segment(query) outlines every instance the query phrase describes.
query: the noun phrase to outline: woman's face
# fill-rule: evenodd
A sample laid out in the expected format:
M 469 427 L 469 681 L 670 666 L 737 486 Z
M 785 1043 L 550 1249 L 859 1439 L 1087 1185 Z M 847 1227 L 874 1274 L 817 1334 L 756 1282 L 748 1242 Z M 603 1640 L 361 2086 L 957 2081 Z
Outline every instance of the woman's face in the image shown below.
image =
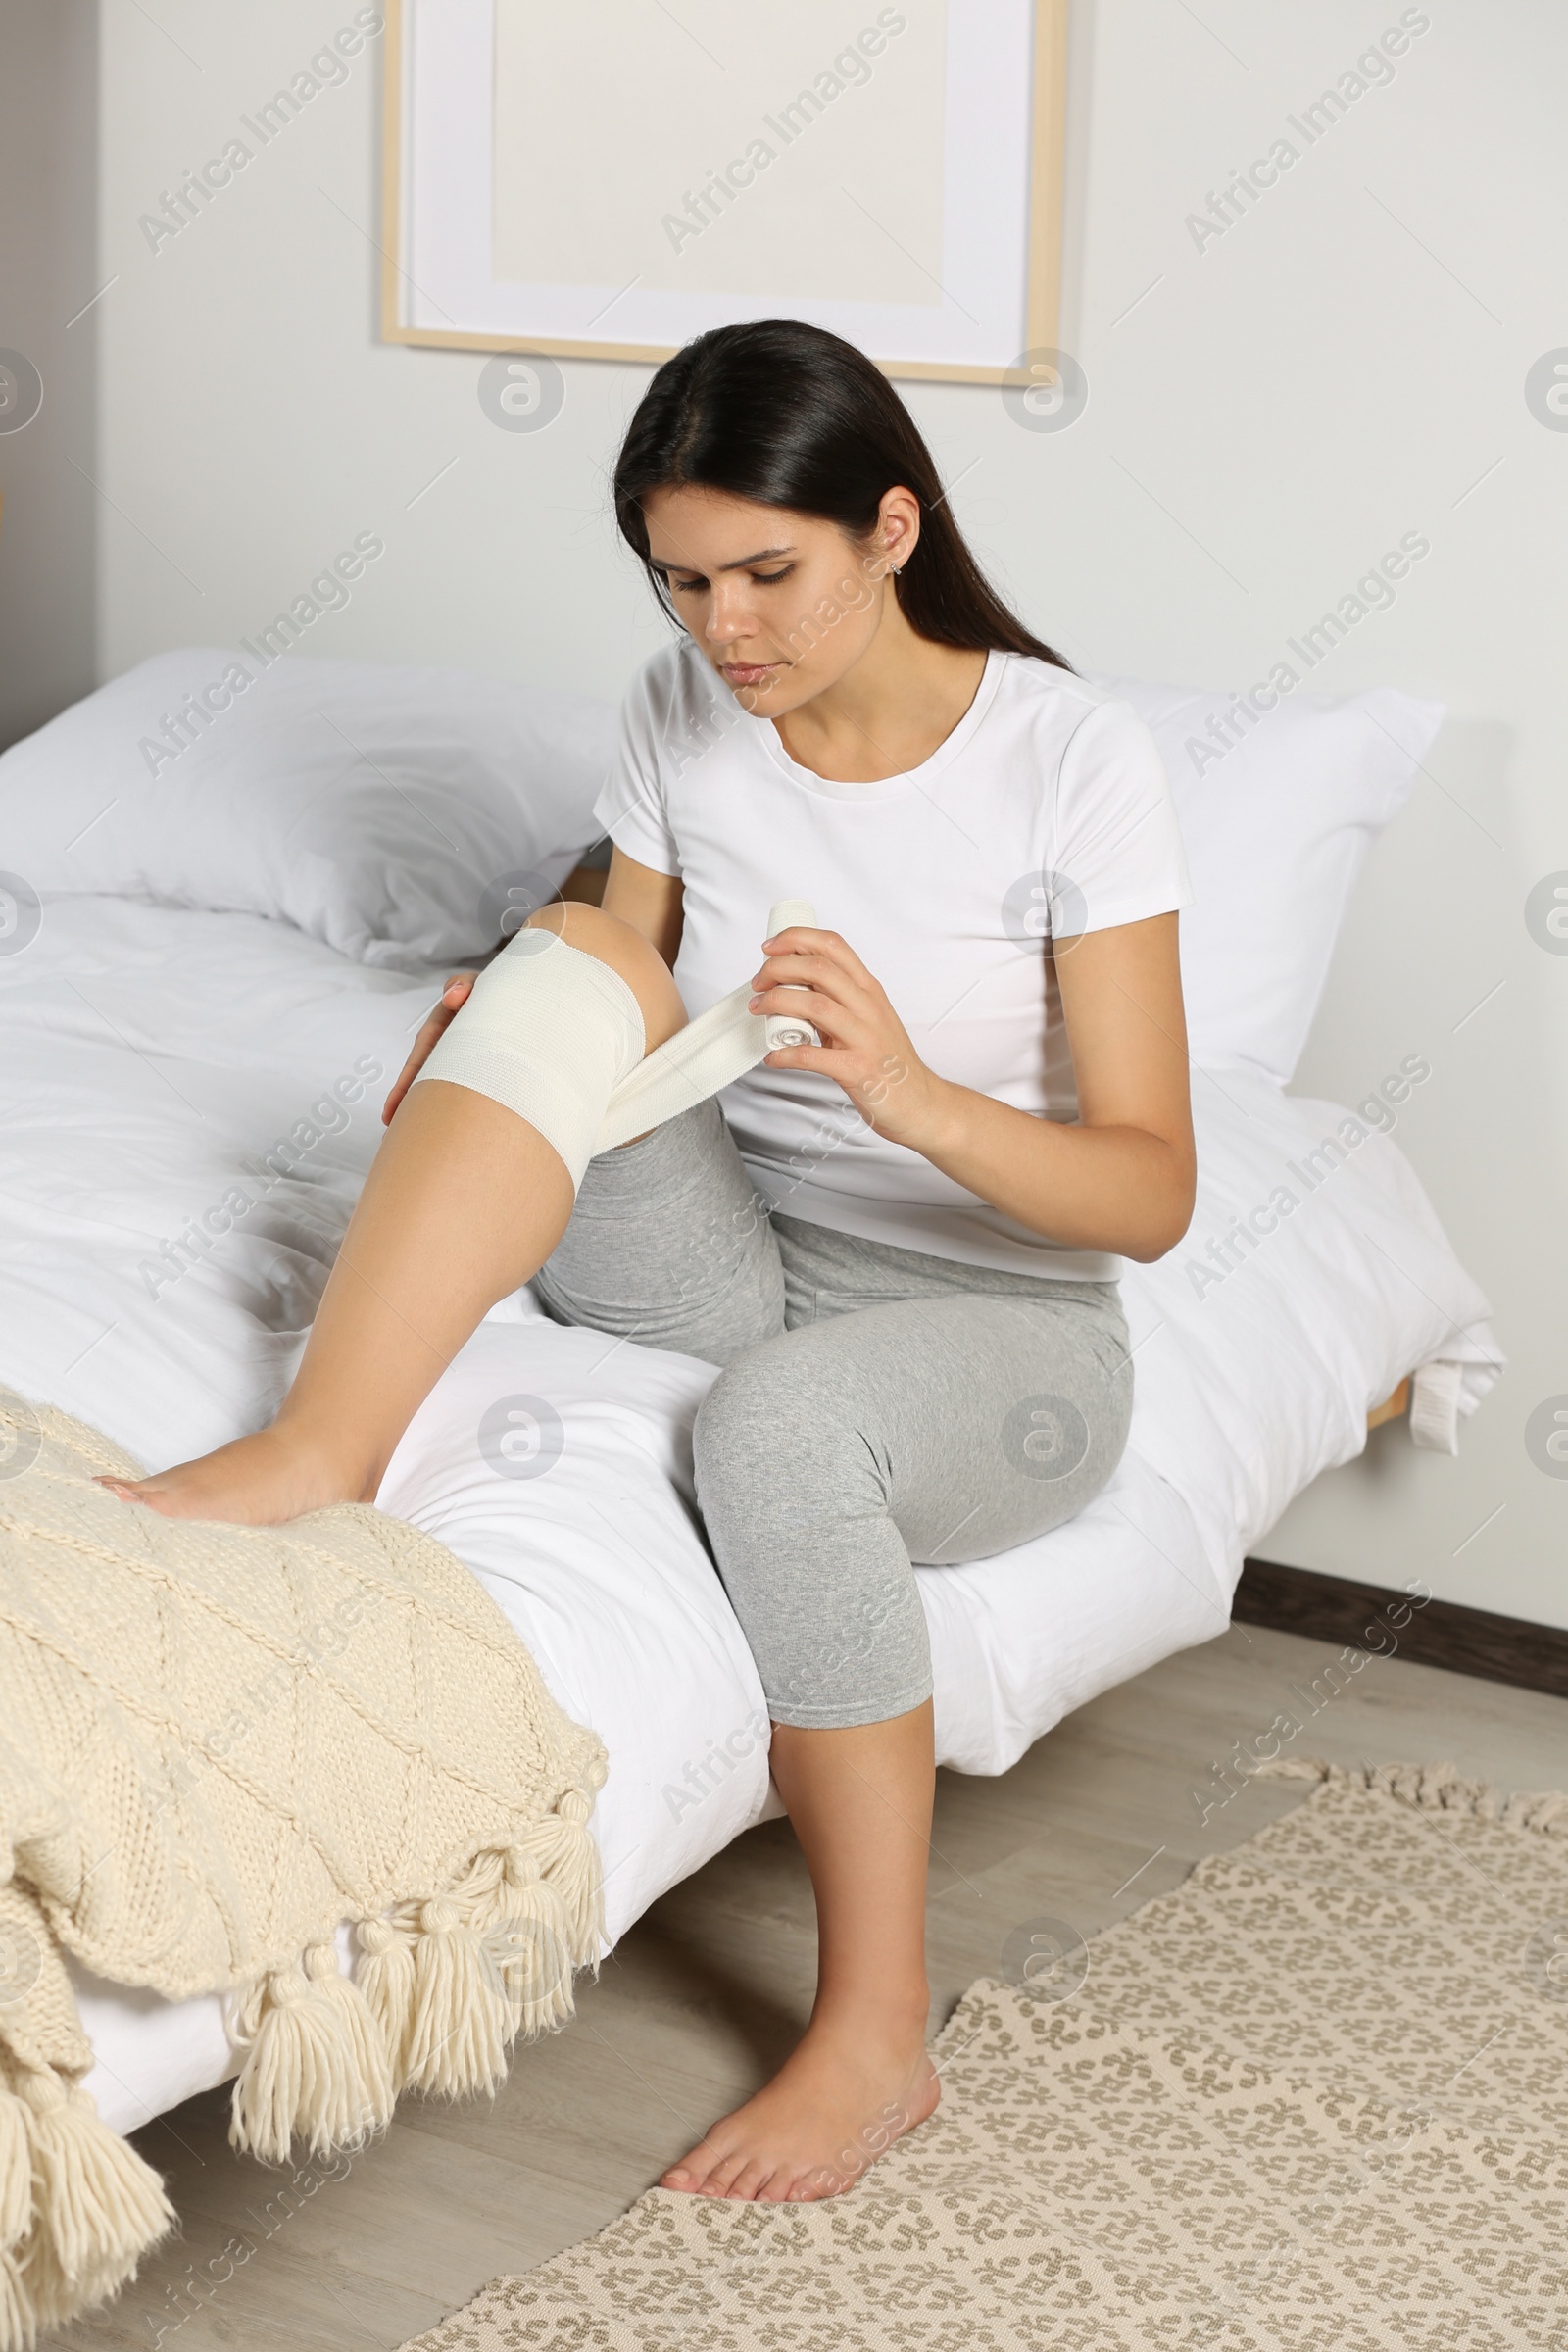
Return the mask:
M 868 545 L 859 548 L 832 520 L 753 503 L 724 493 L 691 486 L 655 491 L 644 504 L 652 563 L 666 578 L 674 611 L 748 711 L 771 717 L 793 710 L 841 679 L 866 652 L 881 623 L 890 567 L 906 561 L 918 532 L 918 505 L 909 491 L 889 490 Z

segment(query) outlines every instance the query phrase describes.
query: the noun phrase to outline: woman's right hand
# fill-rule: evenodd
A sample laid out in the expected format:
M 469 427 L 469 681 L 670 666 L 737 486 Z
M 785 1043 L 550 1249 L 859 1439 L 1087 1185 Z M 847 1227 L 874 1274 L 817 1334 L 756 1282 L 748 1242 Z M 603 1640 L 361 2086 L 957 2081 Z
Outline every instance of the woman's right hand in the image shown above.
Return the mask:
M 389 1124 L 406 1094 L 437 1042 L 471 993 L 477 974 L 472 972 L 461 972 L 449 977 L 440 1000 L 419 1031 L 409 1056 L 383 1105 L 382 1116 L 383 1125 Z

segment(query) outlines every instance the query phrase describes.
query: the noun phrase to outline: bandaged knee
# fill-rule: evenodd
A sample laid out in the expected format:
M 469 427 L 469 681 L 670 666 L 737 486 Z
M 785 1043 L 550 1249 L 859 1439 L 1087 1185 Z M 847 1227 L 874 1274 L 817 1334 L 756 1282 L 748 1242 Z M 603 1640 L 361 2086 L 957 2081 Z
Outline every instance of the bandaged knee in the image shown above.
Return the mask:
M 744 983 L 649 1055 L 638 999 L 617 972 L 545 929 L 524 928 L 477 978 L 468 998 L 431 1052 L 416 1081 L 441 1080 L 484 1095 L 532 1124 L 567 1167 L 575 1194 L 591 1157 L 638 1136 L 719 1092 L 783 1044 L 815 1043 L 815 1032 L 803 1023 L 754 1015 L 749 1011 L 750 982 Z M 768 933 L 815 919 L 804 901 L 776 906 Z

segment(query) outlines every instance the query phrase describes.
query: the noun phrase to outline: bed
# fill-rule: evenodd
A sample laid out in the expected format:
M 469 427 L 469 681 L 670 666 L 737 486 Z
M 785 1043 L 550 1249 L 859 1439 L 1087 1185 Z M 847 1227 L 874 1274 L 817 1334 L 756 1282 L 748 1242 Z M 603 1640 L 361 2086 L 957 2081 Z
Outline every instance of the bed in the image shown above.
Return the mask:
M 97 1425 L 152 1467 L 211 1446 L 264 1420 L 284 1387 L 377 1138 L 379 1103 L 442 975 L 563 880 L 588 843 L 612 716 L 603 706 L 453 673 L 289 660 L 213 702 L 234 657 L 193 648 L 144 663 L 0 759 L 0 1262 L 5 1298 L 0 1382 Z M 1110 1486 L 1076 1521 L 994 1561 L 918 1573 L 935 1657 L 938 1758 L 961 1772 L 995 1774 L 1095 1693 L 1223 1629 L 1244 1555 L 1307 1483 L 1365 1445 L 1368 1417 L 1411 1373 L 1446 1365 L 1456 1417 L 1474 1409 L 1501 1367 L 1485 1298 L 1457 1259 L 1393 1130 L 1419 1072 L 1393 1072 L 1355 1109 L 1287 1095 L 1360 858 L 1406 794 L 1442 712 L 1387 691 L 1288 708 L 1205 761 L 1188 749 L 1225 699 L 1119 680 L 1160 739 L 1180 806 L 1199 902 L 1183 926 L 1200 1173 L 1197 1212 L 1185 1243 L 1123 1282 L 1138 1382 L 1130 1444 Z M 442 1379 L 397 1450 L 378 1500 L 448 1544 L 499 1601 L 564 1708 L 606 1739 L 612 1769 L 596 1814 L 611 1943 L 660 1895 L 771 1810 L 764 1706 L 750 1655 L 704 1547 L 693 1507 L 688 1438 L 712 1366 L 553 1325 L 525 1291 L 497 1307 Z M 125 2132 L 233 2071 L 221 2000 L 166 2003 L 77 1977 L 99 2113 Z M 551 1434 L 519 1460 L 483 1442 L 499 1411 Z

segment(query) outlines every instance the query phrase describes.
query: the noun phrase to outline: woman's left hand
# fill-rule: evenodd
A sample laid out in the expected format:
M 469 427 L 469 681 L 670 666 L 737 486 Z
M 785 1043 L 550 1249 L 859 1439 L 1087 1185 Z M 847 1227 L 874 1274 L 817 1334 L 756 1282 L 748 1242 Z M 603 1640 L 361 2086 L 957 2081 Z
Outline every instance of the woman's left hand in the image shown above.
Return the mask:
M 821 929 L 793 927 L 764 942 L 767 957 L 753 980 L 752 1013 L 808 1020 L 822 1039 L 820 1047 L 789 1047 L 768 1054 L 765 1067 L 817 1071 L 835 1080 L 876 1132 L 922 1152 L 934 1138 L 947 1086 L 920 1059 L 881 986 L 838 934 Z

